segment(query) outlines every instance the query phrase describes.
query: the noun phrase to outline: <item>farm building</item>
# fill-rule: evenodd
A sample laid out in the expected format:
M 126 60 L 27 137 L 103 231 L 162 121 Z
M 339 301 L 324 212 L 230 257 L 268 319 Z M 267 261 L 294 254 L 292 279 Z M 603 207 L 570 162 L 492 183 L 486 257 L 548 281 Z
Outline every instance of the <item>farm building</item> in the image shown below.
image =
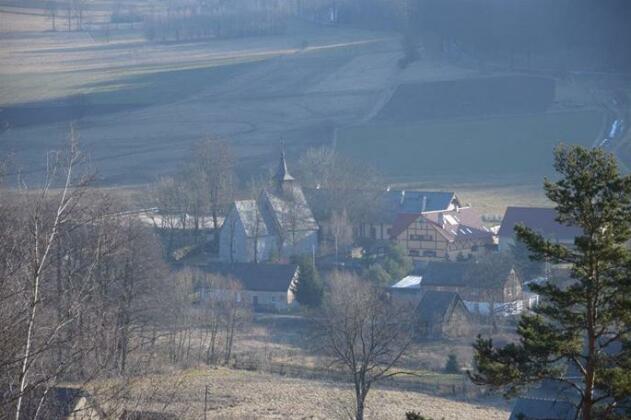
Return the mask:
M 358 237 L 363 238 L 392 240 L 403 247 L 411 258 L 417 262 L 442 259 L 453 260 L 482 254 L 494 246 L 493 233 L 482 225 L 479 215 L 469 206 L 463 206 L 455 194 L 450 192 L 403 191 L 387 191 L 382 195 L 380 208 L 376 210 L 373 222 L 360 225 L 358 229 Z
M 218 263 L 208 265 L 202 268 L 205 273 L 209 275 L 211 281 L 200 285 L 198 290 L 201 299 L 236 299 L 252 306 L 254 310 L 262 310 L 285 311 L 297 305 L 292 288 L 297 282 L 299 274 L 298 266 L 290 264 Z M 226 284 L 225 280 L 235 280 L 239 286 L 235 289 Z
M 510 315 L 519 313 L 524 309 L 522 283 L 517 273 L 511 264 L 498 264 L 491 273 L 480 269 L 480 262 L 441 262 L 435 261 L 429 263 L 423 273 L 422 285 L 423 291 L 446 291 L 458 293 L 462 298 L 466 306 L 470 312 L 488 316 L 492 307 L 495 314 Z
M 221 230 L 219 248 L 220 260 L 228 262 L 264 262 L 274 258 L 287 259 L 294 255 L 310 254 L 317 249 L 319 228 L 300 186 L 288 170 L 284 152 L 282 152 L 278 169 L 273 179 L 273 186 L 263 191 L 256 200 L 245 200 L 235 201 L 226 217 Z
M 498 233 L 499 239 L 499 247 L 500 251 L 505 251 L 510 249 L 515 243 L 515 234 L 514 230 L 515 226 L 522 224 L 540 234 L 549 240 L 568 245 L 573 245 L 575 237 L 581 234 L 581 230 L 575 227 L 564 225 L 556 221 L 556 210 L 552 208 L 520 207 L 507 207 L 503 220 Z
M 409 303 L 416 304 L 419 302 L 421 295 L 421 286 L 422 276 L 415 274 L 410 274 L 388 288 L 388 292 L 393 300 L 399 303 Z
M 462 300 L 458 294 L 453 292 L 435 291 L 429 291 L 424 294 L 416 309 L 417 323 L 417 331 L 420 336 L 426 338 L 454 338 L 468 335 L 471 331 L 471 324 L 468 311 Z

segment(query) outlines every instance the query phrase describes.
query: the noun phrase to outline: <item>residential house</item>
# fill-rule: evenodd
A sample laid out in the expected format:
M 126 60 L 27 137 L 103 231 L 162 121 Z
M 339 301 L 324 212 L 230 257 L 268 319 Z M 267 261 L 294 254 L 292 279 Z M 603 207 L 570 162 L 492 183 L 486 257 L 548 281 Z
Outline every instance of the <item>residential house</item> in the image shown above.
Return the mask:
M 527 207 L 508 207 L 504 215 L 498 234 L 500 251 L 505 251 L 510 250 L 511 246 L 515 244 L 516 239 L 514 230 L 515 226 L 522 224 L 527 227 L 542 235 L 547 239 L 562 244 L 569 245 L 573 245 L 575 237 L 580 235 L 582 231 L 580 228 L 569 226 L 559 223 L 556 219 L 557 215 L 555 209 L 551 208 Z
M 521 280 L 512 265 L 506 264 L 496 267 L 493 274 L 487 276 L 482 270 L 478 270 L 475 262 L 445 262 L 433 261 L 428 264 L 422 275 L 422 286 L 423 294 L 427 291 L 446 291 L 458 293 L 461 297 L 470 312 L 485 315 L 489 315 L 492 307 L 494 313 L 507 316 L 521 313 L 524 308 L 524 299 Z
M 400 191 L 389 190 L 383 194 L 380 207 L 374 218 L 373 223 L 360 225 L 359 237 L 375 239 L 389 239 L 402 246 L 410 257 L 416 262 L 436 260 L 451 260 L 464 259 L 483 254 L 494 247 L 493 233 L 489 229 L 482 225 L 480 216 L 469 205 L 463 205 L 455 194 L 450 192 Z
M 226 217 L 221 230 L 219 248 L 220 260 L 228 262 L 265 262 L 275 258 L 286 259 L 295 255 L 311 254 L 317 250 L 319 228 L 308 203 L 300 186 L 288 170 L 284 152 L 282 152 L 278 169 L 273 179 L 273 186 L 262 191 L 257 199 L 235 201 Z
M 471 323 L 468 311 L 462 300 L 457 293 L 453 292 L 439 291 L 427 291 L 423 296 L 416 309 L 416 313 L 417 331 L 421 337 L 430 338 L 454 338 L 468 335 L 471 331 Z
M 235 280 L 239 285 L 239 290 L 228 294 L 224 283 L 213 284 L 213 282 L 198 285 L 198 291 L 202 300 L 207 299 L 226 299 L 236 295 L 236 299 L 250 305 L 256 310 L 286 311 L 298 305 L 292 288 L 296 285 L 299 275 L 298 265 L 288 264 L 221 263 L 215 263 L 200 268 L 208 275 Z

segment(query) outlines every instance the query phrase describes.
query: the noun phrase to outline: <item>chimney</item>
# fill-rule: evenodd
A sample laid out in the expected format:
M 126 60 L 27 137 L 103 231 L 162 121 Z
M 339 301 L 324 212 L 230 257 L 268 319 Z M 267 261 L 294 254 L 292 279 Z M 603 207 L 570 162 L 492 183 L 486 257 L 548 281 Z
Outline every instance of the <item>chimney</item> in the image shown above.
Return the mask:
M 421 213 L 425 212 L 427 205 L 427 196 L 425 195 L 423 195 L 422 200 L 421 209 Z
M 400 202 L 401 207 L 404 203 L 405 197 L 405 190 L 402 190 L 403 191 L 401 191 Z

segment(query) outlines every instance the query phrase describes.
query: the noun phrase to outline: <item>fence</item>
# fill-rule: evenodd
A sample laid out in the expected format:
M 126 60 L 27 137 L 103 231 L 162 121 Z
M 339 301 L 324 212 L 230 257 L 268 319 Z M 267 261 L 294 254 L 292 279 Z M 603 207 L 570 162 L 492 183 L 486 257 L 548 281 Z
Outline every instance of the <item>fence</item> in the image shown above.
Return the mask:
M 463 374 L 451 374 L 429 373 L 425 374 L 405 373 L 403 370 L 401 374 L 379 381 L 380 387 L 423 393 L 466 400 L 484 396 L 485 390 L 471 383 L 467 376 Z M 267 361 L 263 362 L 254 358 L 242 357 L 235 360 L 232 367 L 236 369 L 265 372 L 288 377 L 315 380 L 321 380 L 334 382 L 349 383 L 349 375 L 340 370 L 323 367 L 309 367 L 286 363 Z

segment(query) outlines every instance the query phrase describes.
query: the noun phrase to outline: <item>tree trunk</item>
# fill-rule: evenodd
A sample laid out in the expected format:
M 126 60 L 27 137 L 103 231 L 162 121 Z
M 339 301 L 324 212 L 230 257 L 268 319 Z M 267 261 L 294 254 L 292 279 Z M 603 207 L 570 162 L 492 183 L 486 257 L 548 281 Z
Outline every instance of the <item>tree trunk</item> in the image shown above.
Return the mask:
M 362 391 L 361 390 L 356 392 L 356 413 L 355 420 L 363 420 L 364 418 L 364 410 L 365 400 L 366 394 Z

